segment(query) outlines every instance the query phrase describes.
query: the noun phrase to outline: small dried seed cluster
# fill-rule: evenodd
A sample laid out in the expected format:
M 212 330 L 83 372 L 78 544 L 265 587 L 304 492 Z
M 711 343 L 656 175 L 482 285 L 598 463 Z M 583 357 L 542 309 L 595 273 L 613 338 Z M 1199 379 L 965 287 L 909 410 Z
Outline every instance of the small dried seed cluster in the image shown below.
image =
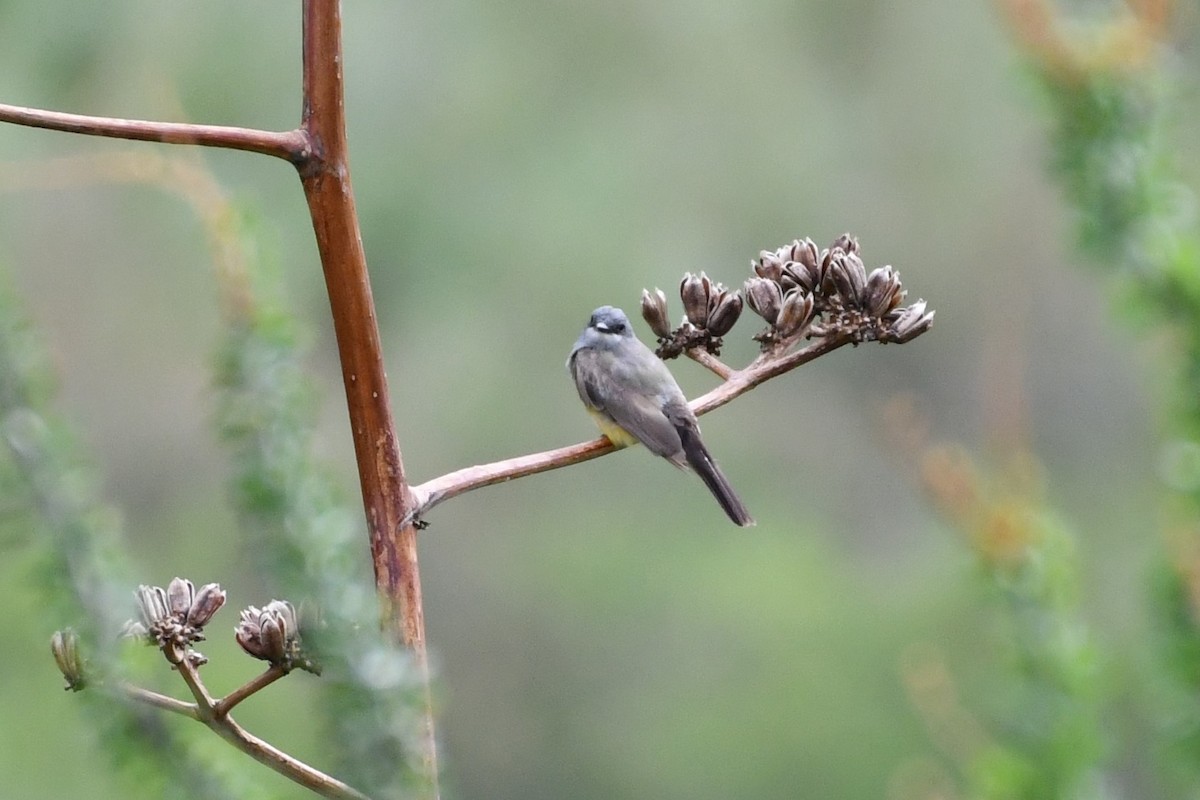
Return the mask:
M 296 610 L 289 601 L 273 600 L 262 608 L 250 606 L 241 612 L 239 623 L 235 630 L 235 637 L 238 643 L 247 654 L 288 670 L 298 668 L 320 675 L 320 667 L 304 650 L 300 636 L 300 627 Z
M 774 251 L 762 251 L 752 266 L 754 273 L 739 294 L 703 274 L 686 273 L 679 287 L 685 317 L 678 328 L 671 328 L 665 293 L 659 289 L 642 291 L 641 313 L 659 341 L 658 356 L 671 359 L 694 347 L 719 355 L 721 340 L 737 321 L 745 305 L 768 323 L 768 328 L 755 336 L 765 350 L 789 345 L 800 339 L 821 336 L 849 337 L 853 342 L 905 343 L 929 329 L 934 316 L 922 299 L 907 307 L 901 305 L 906 295 L 898 272 L 889 265 L 868 272 L 860 254 L 858 241 L 846 233 L 822 250 L 810 239 L 797 240 Z
M 671 330 L 665 293 L 656 288 L 653 294 L 644 289 L 641 304 L 643 317 L 657 337 L 660 346 L 657 352 L 661 358 L 672 358 L 693 347 L 702 347 L 715 355 L 719 355 L 722 337 L 730 331 L 742 312 L 744 302 L 738 292 L 729 290 L 702 272 L 698 275 L 686 273 L 680 284 L 680 295 L 685 311 L 685 318 L 678 329 Z
M 898 272 L 889 265 L 867 272 L 857 240 L 844 233 L 825 249 L 819 251 L 812 239 L 797 240 L 774 251 L 762 251 L 752 266 L 755 276 L 747 280 L 743 290 L 749 307 L 768 323 L 768 329 L 756 337 L 765 348 L 803 336 L 849 335 L 856 341 L 907 342 L 931 327 L 934 312 L 927 311 L 923 299 L 908 307 L 900 306 L 906 295 Z
M 225 603 L 226 595 L 217 583 L 204 584 L 198 591 L 190 580 L 176 577 L 164 588 L 156 586 L 141 585 L 135 593 L 139 618 L 127 622 L 122 631 L 123 636 L 135 639 L 143 639 L 159 647 L 170 661 L 177 664 L 186 655 L 197 667 L 207 660 L 190 646 L 194 643 L 205 639 L 203 628 Z
M 134 592 L 138 616 L 126 622 L 121 631 L 121 637 L 157 646 L 171 664 L 180 665 L 185 659 L 194 667 L 202 666 L 208 660 L 191 646 L 196 642 L 205 640 L 204 628 L 226 601 L 226 592 L 216 583 L 206 584 L 197 589 L 192 581 L 177 576 L 165 587 L 142 585 Z M 297 668 L 320 675 L 320 667 L 302 643 L 298 613 L 288 601 L 273 600 L 262 608 L 250 606 L 242 611 L 235 633 L 236 641 L 247 654 L 290 671 Z M 67 628 L 52 635 L 51 647 L 56 663 L 66 680 L 68 689 L 79 690 L 87 685 L 86 662 L 80 651 L 79 636 Z

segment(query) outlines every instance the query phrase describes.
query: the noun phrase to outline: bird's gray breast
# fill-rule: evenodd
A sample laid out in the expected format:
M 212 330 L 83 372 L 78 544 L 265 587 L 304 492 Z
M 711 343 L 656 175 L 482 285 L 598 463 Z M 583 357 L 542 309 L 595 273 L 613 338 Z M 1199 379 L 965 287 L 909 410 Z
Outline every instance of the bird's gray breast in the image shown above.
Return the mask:
M 678 462 L 683 448 L 678 426 L 695 423 L 683 395 L 666 366 L 635 339 L 622 341 L 621 346 L 600 348 L 586 347 L 575 350 L 569 361 L 581 399 L 592 408 L 602 412 L 658 455 Z M 635 348 L 626 348 L 625 342 Z

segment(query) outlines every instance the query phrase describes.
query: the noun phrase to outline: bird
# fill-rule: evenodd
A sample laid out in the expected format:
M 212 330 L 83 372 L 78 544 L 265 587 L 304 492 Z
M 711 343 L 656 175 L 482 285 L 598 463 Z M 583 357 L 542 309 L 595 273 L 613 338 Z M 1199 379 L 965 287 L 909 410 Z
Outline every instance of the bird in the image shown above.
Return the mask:
M 567 365 L 581 400 L 603 434 L 617 447 L 625 447 L 639 442 L 677 467 L 694 471 L 702 480 L 731 520 L 742 527 L 755 525 L 754 520 L 716 463 L 702 440 L 697 419 L 669 369 L 635 334 L 625 313 L 619 308 L 606 305 L 596 309 L 571 350 Z

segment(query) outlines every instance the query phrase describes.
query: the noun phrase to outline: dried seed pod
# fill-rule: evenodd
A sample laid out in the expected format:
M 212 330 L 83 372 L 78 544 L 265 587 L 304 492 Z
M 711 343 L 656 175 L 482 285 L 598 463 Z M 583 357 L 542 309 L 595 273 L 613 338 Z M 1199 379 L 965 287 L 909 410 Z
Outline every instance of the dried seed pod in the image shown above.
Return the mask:
M 904 295 L 899 274 L 889 265 L 873 270 L 868 277 L 863 295 L 863 308 L 870 316 L 882 316 L 898 306 Z
M 691 273 L 686 273 L 680 285 L 680 293 L 687 319 L 697 327 L 703 328 L 707 320 L 709 297 L 711 292 L 712 282 L 702 271 L 698 276 Z
M 135 594 L 139 614 L 142 622 L 152 632 L 170 618 L 170 611 L 166 593 L 161 587 L 145 585 L 140 585 Z
M 155 586 L 141 585 L 135 593 L 139 619 L 127 622 L 122 630 L 122 636 L 147 639 L 158 646 L 173 663 L 179 663 L 192 643 L 204 639 L 203 627 L 223 604 L 225 599 L 225 592 L 215 583 L 205 585 L 197 592 L 192 581 L 176 576 L 165 589 Z
M 171 580 L 166 590 L 169 610 L 174 615 L 181 619 L 187 614 L 195 595 L 195 587 L 191 581 L 177 576 Z
M 642 315 L 654 334 L 660 338 L 669 338 L 671 333 L 665 293 L 656 287 L 652 295 L 648 290 L 643 289 L 641 304 Z
M 73 630 L 68 628 L 54 633 L 51 640 L 51 650 L 56 663 L 66 681 L 66 690 L 79 691 L 86 687 L 85 662 L 81 652 L 78 634 Z
M 212 617 L 224 604 L 226 600 L 226 594 L 217 583 L 208 583 L 195 592 L 193 600 L 187 612 L 186 620 L 189 625 L 197 629 L 201 628 L 210 621 Z
M 266 661 L 289 670 L 296 666 L 313 671 L 317 671 L 304 655 L 300 640 L 300 633 L 294 607 L 287 601 L 273 600 L 261 609 L 251 605 L 241 612 L 239 624 L 235 629 L 235 639 L 245 652 L 255 658 Z
M 860 249 L 857 239 L 847 232 L 839 236 L 830 246 L 829 251 L 840 250 L 848 254 L 857 254 Z
M 926 310 L 926 302 L 922 299 L 908 307 L 891 313 L 896 315 L 895 321 L 891 327 L 891 334 L 885 340 L 897 343 L 905 343 L 926 331 L 931 327 L 935 312 Z
M 791 260 L 804 265 L 809 270 L 816 274 L 820 266 L 821 258 L 820 252 L 816 245 L 810 237 L 803 240 L 797 240 L 792 247 Z
M 802 261 L 789 261 L 784 267 L 783 282 L 785 289 L 799 287 L 810 293 L 819 291 L 821 272 L 819 265 L 815 265 L 811 268 Z
M 845 306 L 860 307 L 866 280 L 865 266 L 856 253 L 834 251 L 826 278 L 826 286 L 831 283 L 834 290 L 841 298 Z
M 787 293 L 783 300 L 776 324 L 776 328 L 783 337 L 788 337 L 802 330 L 805 325 L 812 319 L 814 307 L 814 297 L 801 289 L 793 289 Z
M 286 632 L 285 625 L 281 619 L 264 613 L 260 620 L 259 637 L 262 649 L 268 661 L 275 663 L 282 663 L 286 658 Z
M 715 308 L 710 311 L 707 323 L 707 331 L 713 336 L 720 337 L 728 333 L 737 321 L 743 309 L 743 301 L 737 292 L 723 291 L 720 296 L 720 301 Z
M 782 302 L 782 292 L 779 284 L 766 278 L 756 277 L 747 280 L 743 289 L 746 302 L 752 310 L 770 324 L 774 325 L 778 317 Z
M 785 261 L 779 252 L 774 252 L 764 250 L 760 252 L 758 263 L 752 262 L 752 266 L 755 272 L 759 277 L 778 282 L 781 277 L 783 265 Z

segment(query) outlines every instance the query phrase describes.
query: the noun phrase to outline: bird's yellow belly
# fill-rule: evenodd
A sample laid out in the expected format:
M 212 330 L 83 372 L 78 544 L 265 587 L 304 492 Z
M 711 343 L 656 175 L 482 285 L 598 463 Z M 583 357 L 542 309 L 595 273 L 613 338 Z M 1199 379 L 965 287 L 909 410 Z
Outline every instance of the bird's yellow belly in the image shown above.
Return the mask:
M 605 436 L 617 447 L 627 447 L 637 443 L 637 439 L 631 434 L 602 413 L 589 409 L 589 411 L 601 433 Z

